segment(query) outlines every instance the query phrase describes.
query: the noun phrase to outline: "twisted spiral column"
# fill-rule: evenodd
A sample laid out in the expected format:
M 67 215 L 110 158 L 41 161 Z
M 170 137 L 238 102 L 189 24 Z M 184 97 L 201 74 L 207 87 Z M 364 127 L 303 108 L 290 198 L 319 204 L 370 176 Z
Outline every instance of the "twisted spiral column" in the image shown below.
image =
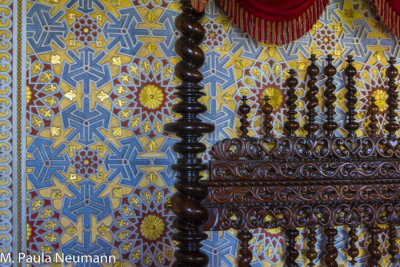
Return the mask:
M 320 89 L 316 85 L 317 79 L 316 77 L 320 71 L 315 63 L 316 59 L 317 61 L 316 55 L 312 54 L 310 59 L 311 63 L 307 69 L 307 73 L 309 77 L 309 81 L 307 82 L 308 90 L 305 96 L 307 103 L 307 122 L 304 126 L 308 133 L 307 137 L 314 137 L 317 130 L 318 132 L 319 127 L 316 123 L 316 118 L 317 114 L 315 109 L 318 105 L 318 100 L 317 95 Z
M 358 249 L 356 244 L 358 240 L 357 230 L 355 225 L 351 225 L 350 228 L 350 230 L 348 234 L 350 239 L 349 241 L 349 245 L 348 254 L 351 258 L 350 264 L 351 263 L 352 265 L 356 265 L 357 261 L 355 259 L 359 254 L 359 249 Z
M 296 103 L 297 97 L 295 93 L 295 87 L 298 83 L 297 79 L 295 78 L 296 72 L 292 69 L 291 68 L 289 72 L 290 76 L 286 81 L 286 85 L 290 88 L 289 89 L 287 93 L 287 99 L 286 103 L 288 111 L 288 121 L 284 124 L 288 136 L 295 136 L 295 132 L 299 127 L 299 123 L 295 120 L 296 110 Z
M 328 64 L 324 69 L 324 73 L 327 77 L 325 84 L 326 88 L 324 92 L 324 98 L 325 96 L 324 102 L 326 118 L 326 121 L 323 126 L 326 132 L 327 136 L 333 137 L 333 132 L 338 128 L 338 124 L 334 120 L 335 111 L 334 108 L 334 104 L 336 100 L 336 97 L 334 93 L 336 88 L 333 82 L 334 80 L 333 76 L 336 74 L 336 69 L 331 62 L 335 59 L 329 54 L 326 60 L 327 60 Z
M 272 135 L 271 132 L 273 130 L 273 126 L 272 123 L 273 119 L 271 115 L 273 108 L 271 104 L 269 104 L 269 97 L 266 95 L 264 99 L 264 104 L 262 107 L 262 113 L 264 114 L 264 118 L 263 123 L 264 133 L 265 137 L 271 136 Z
M 377 105 L 375 103 L 375 98 L 373 97 L 372 96 L 370 100 L 371 104 L 368 109 L 368 113 L 370 114 L 370 122 L 368 126 L 367 131 L 370 136 L 376 136 L 379 129 L 378 124 L 378 120 L 376 116 L 376 115 L 379 111 L 379 109 Z
M 399 124 L 397 123 L 396 116 L 396 111 L 398 107 L 398 97 L 397 90 L 396 92 L 397 87 L 395 83 L 395 80 L 398 75 L 398 71 L 396 67 L 394 66 L 395 62 L 395 58 L 391 57 L 389 61 L 390 65 L 386 71 L 386 75 L 388 78 L 388 87 L 387 94 L 388 92 L 388 97 L 386 101 L 388 105 L 388 112 L 387 114 L 388 118 L 388 122 L 385 127 L 385 128 L 388 132 L 388 137 L 391 138 L 395 138 L 396 136 L 396 132 L 399 128 Z
M 307 236 L 308 242 L 307 244 L 309 249 L 308 250 L 306 253 L 306 257 L 308 258 L 309 262 L 308 266 L 310 267 L 314 267 L 314 261 L 317 257 L 318 255 L 316 249 L 316 243 L 317 243 L 315 226 L 312 223 L 309 227 L 308 234 Z
M 285 232 L 288 244 L 286 248 L 287 254 L 285 261 L 286 266 L 291 267 L 298 267 L 298 265 L 296 262 L 297 257 L 299 256 L 299 252 L 296 248 L 296 238 L 299 234 L 299 231 L 295 228 L 288 228 Z
M 388 251 L 391 256 L 391 262 L 394 264 L 398 263 L 396 258 L 399 253 L 399 249 L 396 243 L 398 238 L 398 236 L 396 226 L 393 221 L 389 223 L 389 232 L 388 230 L 389 238 L 389 244 Z
M 173 106 L 172 110 L 183 116 L 176 121 L 165 125 L 165 130 L 175 134 L 182 140 L 173 146 L 174 151 L 178 153 L 179 157 L 173 167 L 177 172 L 176 176 L 179 181 L 175 185 L 177 191 L 171 199 L 172 209 L 176 216 L 174 224 L 177 231 L 172 238 L 179 242 L 178 249 L 175 253 L 174 267 L 195 267 L 206 266 L 208 262 L 207 255 L 200 251 L 202 241 L 207 238 L 207 234 L 200 230 L 200 226 L 205 223 L 208 217 L 207 209 L 200 203 L 207 195 L 207 188 L 199 182 L 201 177 L 200 172 L 208 167 L 201 162 L 200 154 L 205 151 L 206 146 L 198 140 L 203 134 L 214 131 L 214 126 L 203 122 L 198 118 L 199 114 L 206 111 L 206 107 L 197 100 L 204 95 L 202 88 L 198 83 L 204 78 L 198 69 L 203 65 L 205 57 L 203 52 L 199 46 L 203 39 L 205 32 L 199 21 L 202 14 L 197 12 L 191 5 L 190 0 L 181 0 L 183 12 L 175 19 L 175 26 L 183 35 L 175 42 L 175 50 L 182 60 L 175 66 L 175 75 L 183 81 L 177 88 L 176 95 L 182 100 Z
M 239 252 L 241 256 L 239 259 L 238 264 L 239 267 L 250 267 L 250 263 L 252 259 L 252 253 L 250 249 L 249 248 L 249 242 L 252 238 L 253 236 L 251 232 L 247 229 L 243 229 L 245 230 L 241 230 L 238 234 L 238 237 L 241 242 L 241 247 L 239 251 Z
M 338 265 L 336 261 L 336 259 L 338 255 L 338 251 L 335 246 L 335 237 L 338 233 L 337 229 L 333 227 L 327 227 L 324 232 L 327 237 L 327 243 L 325 247 L 326 252 L 325 259 L 325 264 L 329 267 L 337 267 Z
M 245 138 L 247 138 L 249 130 L 248 129 L 250 125 L 249 121 L 248 120 L 248 115 L 250 112 L 250 107 L 247 103 L 247 97 L 244 95 L 242 98 L 242 102 L 239 108 L 238 112 L 240 116 L 240 122 L 241 124 L 239 128 L 241 132 L 240 135 L 240 137 Z
M 348 112 L 346 113 L 347 117 L 347 122 L 345 125 L 345 129 L 348 130 L 348 135 L 349 137 L 353 137 L 355 136 L 355 132 L 359 127 L 359 125 L 356 120 L 356 115 L 357 113 L 355 109 L 355 106 L 357 102 L 357 98 L 356 96 L 357 90 L 355 86 L 355 81 L 354 79 L 357 73 L 357 72 L 356 68 L 351 64 L 354 62 L 353 58 L 350 54 L 347 59 L 348 65 L 345 69 L 345 74 L 347 77 L 347 85 L 346 83 L 347 92 L 345 95 L 345 97 L 347 101 L 346 105 L 348 109 Z
M 370 255 L 368 259 L 368 266 L 371 267 L 378 267 L 382 266 L 379 263 L 379 262 L 382 256 L 382 254 L 379 247 L 380 245 L 379 239 L 379 235 L 382 231 L 383 230 L 379 227 L 377 226 L 373 226 L 369 228 L 369 230 L 371 237 L 371 242 L 368 246 L 368 251 Z

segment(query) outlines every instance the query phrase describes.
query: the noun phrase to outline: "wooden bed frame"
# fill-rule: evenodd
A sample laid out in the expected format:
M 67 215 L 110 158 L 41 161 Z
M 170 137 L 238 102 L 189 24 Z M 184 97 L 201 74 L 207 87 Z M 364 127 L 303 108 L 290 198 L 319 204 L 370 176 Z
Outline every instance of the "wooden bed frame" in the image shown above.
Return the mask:
M 213 145 L 210 153 L 212 157 L 209 167 L 210 175 L 208 180 L 201 180 L 200 172 L 208 168 L 201 160 L 200 155 L 207 148 L 199 140 L 202 135 L 214 130 L 212 125 L 203 122 L 196 116 L 207 109 L 197 100 L 204 94 L 199 84 L 203 77 L 198 70 L 204 62 L 204 55 L 199 46 L 204 35 L 204 30 L 198 20 L 202 16 L 191 7 L 190 1 L 182 0 L 183 13 L 176 18 L 176 27 L 183 34 L 176 42 L 176 51 L 182 59 L 176 66 L 176 74 L 182 81 L 176 93 L 182 100 L 173 107 L 174 111 L 182 114 L 182 118 L 165 126 L 167 131 L 175 133 L 183 140 L 173 146 L 180 156 L 174 166 L 179 180 L 175 185 L 177 192 L 172 199 L 172 208 L 176 216 L 174 223 L 177 230 L 173 237 L 179 243 L 174 266 L 206 266 L 208 262 L 207 256 L 200 250 L 201 242 L 208 236 L 202 231 L 237 229 L 241 244 L 238 266 L 249 266 L 253 256 L 248 244 L 252 237 L 249 229 L 282 227 L 287 241 L 285 261 L 286 266 L 298 266 L 296 260 L 300 253 L 296 248 L 296 240 L 300 227 L 305 227 L 308 247 L 306 254 L 309 266 L 314 266 L 317 257 L 316 242 L 316 227 L 323 227 L 327 239 L 323 259 L 326 266 L 338 266 L 336 260 L 338 252 L 334 244 L 338 226 L 348 226 L 350 230 L 346 249 L 353 265 L 357 263 L 355 259 L 359 254 L 356 231 L 357 227 L 366 226 L 370 237 L 368 266 L 380 266 L 381 253 L 379 235 L 385 230 L 389 231 L 388 250 L 393 264 L 399 252 L 396 227 L 399 223 L 400 209 L 400 144 L 396 132 L 399 128 L 396 112 L 398 107 L 395 81 L 398 75 L 394 58 L 390 59 L 386 74 L 388 82 L 387 136 L 378 135 L 377 118 L 378 108 L 372 99 L 368 110 L 370 122 L 367 131 L 369 136 L 357 137 L 355 133 L 360 126 L 356 119 L 355 106 L 357 102 L 354 76 L 358 72 L 352 64 L 353 60 L 349 55 L 345 71 L 347 92 L 345 96 L 347 109 L 345 127 L 348 133 L 346 137 L 334 136 L 339 124 L 334 121 L 335 87 L 333 81 L 337 70 L 332 64 L 333 58 L 329 54 L 324 72 L 326 78 L 324 92 L 325 122 L 321 126 L 315 122 L 319 88 L 315 84 L 319 69 L 315 64 L 316 58 L 312 56 L 310 65 L 307 69 L 308 79 L 306 96 L 307 110 L 306 137 L 295 136 L 300 124 L 296 121 L 296 72 L 292 69 L 286 83 L 288 88 L 286 102 L 288 119 L 285 125 L 286 135 L 279 138 L 272 135 L 272 107 L 265 98 L 262 110 L 264 115 L 264 136 L 259 138 L 249 137 L 247 114 L 251 111 L 244 96 L 239 108 L 241 137 L 223 140 Z M 388 229 L 381 229 L 380 224 L 386 224 Z

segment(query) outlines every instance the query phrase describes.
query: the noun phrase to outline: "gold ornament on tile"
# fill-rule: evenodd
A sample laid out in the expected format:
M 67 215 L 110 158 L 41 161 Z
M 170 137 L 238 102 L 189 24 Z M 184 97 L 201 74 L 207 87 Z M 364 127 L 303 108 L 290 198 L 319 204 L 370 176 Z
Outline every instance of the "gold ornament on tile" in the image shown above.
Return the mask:
M 157 109 L 162 104 L 164 97 L 163 93 L 161 89 L 154 85 L 150 84 L 151 85 L 147 85 L 141 90 L 139 98 L 141 104 L 147 108 L 150 109 Z
M 269 98 L 269 104 L 271 104 L 274 110 L 278 108 L 281 105 L 282 101 L 282 95 L 280 91 L 274 87 L 267 87 L 262 94 L 262 98 L 263 98 L 267 95 Z
M 388 105 L 387 106 L 386 99 L 388 98 L 388 94 L 383 90 L 382 89 L 378 89 L 373 92 L 372 95 L 375 99 L 375 103 L 378 107 L 380 112 L 381 112 L 387 109 Z
M 163 234 L 165 225 L 161 218 L 157 216 L 153 215 L 148 215 L 150 216 L 145 217 L 142 222 L 140 228 L 142 235 L 146 238 L 150 240 L 155 240 L 159 238 Z

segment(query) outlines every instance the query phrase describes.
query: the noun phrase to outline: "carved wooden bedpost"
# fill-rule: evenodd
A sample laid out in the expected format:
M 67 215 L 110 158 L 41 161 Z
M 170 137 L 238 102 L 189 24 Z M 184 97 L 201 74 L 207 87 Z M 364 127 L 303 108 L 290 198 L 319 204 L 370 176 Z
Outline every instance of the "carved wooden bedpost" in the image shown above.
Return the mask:
M 308 232 L 307 236 L 308 242 L 307 244 L 309 249 L 308 250 L 306 253 L 306 257 L 308 258 L 309 262 L 308 267 L 314 267 L 314 261 L 317 257 L 318 255 L 316 250 L 316 243 L 317 243 L 315 226 L 314 224 L 310 224 L 308 227 Z
M 370 116 L 370 122 L 368 126 L 367 131 L 370 136 L 376 136 L 379 129 L 378 125 L 377 127 L 378 121 L 376 115 L 379 111 L 379 109 L 377 105 L 375 103 L 375 98 L 373 97 L 372 96 L 370 100 L 371 104 L 368 109 L 368 112 Z
M 296 260 L 299 255 L 299 253 L 295 246 L 296 246 L 296 238 L 299 234 L 299 231 L 295 228 L 287 228 L 285 232 L 287 241 L 288 243 L 286 247 L 287 255 L 285 262 L 286 266 L 291 267 L 298 267 L 298 265 L 296 262 Z
M 388 234 L 389 236 L 389 244 L 388 251 L 391 256 L 391 262 L 394 264 L 398 263 L 397 262 L 396 256 L 399 254 L 399 249 L 396 243 L 398 238 L 398 236 L 396 226 L 394 223 L 393 219 L 392 219 L 389 224 Z
M 395 83 L 395 80 L 398 75 L 398 69 L 393 65 L 397 62 L 393 56 L 389 60 L 389 66 L 386 72 L 386 76 L 388 77 L 388 87 L 387 94 L 388 92 L 388 97 L 386 101 L 388 105 L 388 112 L 387 114 L 388 118 L 388 122 L 385 127 L 388 132 L 388 137 L 393 140 L 396 136 L 396 132 L 400 127 L 396 120 L 396 111 L 398 107 L 398 100 L 397 87 Z
M 335 246 L 334 241 L 335 241 L 335 237 L 338 233 L 337 229 L 335 227 L 331 226 L 326 228 L 324 232 L 327 237 L 327 242 L 325 248 L 326 252 L 325 259 L 325 264 L 329 267 L 337 267 L 338 265 L 336 261 L 336 259 L 338 255 L 338 251 Z
M 324 73 L 327 77 L 325 84 L 326 88 L 324 93 L 325 99 L 324 104 L 326 111 L 325 110 L 326 117 L 326 121 L 323 125 L 327 136 L 332 137 L 334 136 L 333 132 L 338 128 L 338 124 L 334 120 L 335 111 L 334 104 L 336 101 L 336 97 L 334 93 L 336 88 L 334 84 L 334 79 L 333 77 L 336 73 L 336 69 L 332 63 L 334 59 L 330 53 L 326 59 L 328 63 L 324 69 Z
M 287 101 L 286 101 L 288 112 L 288 121 L 284 124 L 285 128 L 287 131 L 287 136 L 295 137 L 295 131 L 299 128 L 299 124 L 296 120 L 295 122 L 296 108 L 296 103 L 297 97 L 295 93 L 295 88 L 298 83 L 298 81 L 295 77 L 296 73 L 295 70 L 291 69 L 289 70 L 290 77 L 286 80 L 286 84 L 289 88 L 287 94 Z
M 355 224 L 351 224 L 353 225 L 350 225 L 350 230 L 348 234 L 349 236 L 349 245 L 348 254 L 351 258 L 350 262 L 352 265 L 356 265 L 357 263 L 358 262 L 354 259 L 359 255 L 359 250 L 356 243 L 357 243 L 358 240 L 357 229 Z
M 249 137 L 248 134 L 249 130 L 248 129 L 250 125 L 250 124 L 248 120 L 248 114 L 250 113 L 251 109 L 249 105 L 247 103 L 247 97 L 244 95 L 242 98 L 242 103 L 240 104 L 238 112 L 240 117 L 240 122 L 241 124 L 239 128 L 241 132 L 240 135 L 240 137 L 244 138 L 248 138 Z
M 344 95 L 347 101 L 346 105 L 348 109 L 347 114 L 346 112 L 347 117 L 347 121 L 345 125 L 345 129 L 348 130 L 348 137 L 356 137 L 355 131 L 359 128 L 359 124 L 356 120 L 356 116 L 357 112 L 355 110 L 355 106 L 357 102 L 357 98 L 356 96 L 357 90 L 355 86 L 355 82 L 354 77 L 356 76 L 357 72 L 356 68 L 353 65 L 353 57 L 349 54 L 347 61 L 348 65 L 345 69 L 345 74 L 347 77 L 347 85 L 346 83 L 347 93 Z
M 252 258 L 252 253 L 250 249 L 249 248 L 249 242 L 252 238 L 253 236 L 251 232 L 247 229 L 243 229 L 238 233 L 238 237 L 241 243 L 241 247 L 239 251 L 239 252 L 241 256 L 239 259 L 238 264 L 239 267 L 250 267 L 250 265 Z
M 207 255 L 200 251 L 202 241 L 207 238 L 207 234 L 200 230 L 200 226 L 205 223 L 208 217 L 207 209 L 200 203 L 207 195 L 207 188 L 199 182 L 201 177 L 200 171 L 207 169 L 207 165 L 203 164 L 199 155 L 206 150 L 206 146 L 197 140 L 205 133 L 214 131 L 213 125 L 203 122 L 198 118 L 198 114 L 205 112 L 207 108 L 197 100 L 203 95 L 202 88 L 198 83 L 204 78 L 198 69 L 203 65 L 205 57 L 199 45 L 202 41 L 205 33 L 204 29 L 198 21 L 203 13 L 198 13 L 191 5 L 190 0 L 181 0 L 183 13 L 176 18 L 175 26 L 183 35 L 175 42 L 175 50 L 182 59 L 175 67 L 175 75 L 183 81 L 177 88 L 176 94 L 182 101 L 173 106 L 173 111 L 182 114 L 181 118 L 174 122 L 165 125 L 165 130 L 175 134 L 182 139 L 172 147 L 179 155 L 178 162 L 172 166 L 177 172 L 178 181 L 175 185 L 177 191 L 171 199 L 173 211 L 176 215 L 174 226 L 178 231 L 173 235 L 173 239 L 179 242 L 178 249 L 175 253 L 174 267 L 195 267 L 208 265 Z
M 262 112 L 264 116 L 263 125 L 265 138 L 272 135 L 271 132 L 273 130 L 273 126 L 272 124 L 273 118 L 271 115 L 273 108 L 271 104 L 269 104 L 269 98 L 267 94 L 264 98 L 264 103 L 262 107 Z
M 371 242 L 368 246 L 368 251 L 370 255 L 368 259 L 368 266 L 371 267 L 378 267 L 382 266 L 379 263 L 380 259 L 382 256 L 382 254 L 379 247 L 380 245 L 379 239 L 379 235 L 382 231 L 383 230 L 379 227 L 377 226 L 373 226 L 368 229 L 370 233 L 371 237 Z
M 309 81 L 306 83 L 309 88 L 305 96 L 307 103 L 307 116 L 308 120 L 304 127 L 308 131 L 307 137 L 315 137 L 315 132 L 319 130 L 319 126 L 316 122 L 315 118 L 317 115 L 315 109 L 318 105 L 318 100 L 317 95 L 319 91 L 318 87 L 316 86 L 317 78 L 316 78 L 319 72 L 319 70 L 315 62 L 317 59 L 313 53 L 310 58 L 311 64 L 307 69 L 307 73 L 309 77 Z

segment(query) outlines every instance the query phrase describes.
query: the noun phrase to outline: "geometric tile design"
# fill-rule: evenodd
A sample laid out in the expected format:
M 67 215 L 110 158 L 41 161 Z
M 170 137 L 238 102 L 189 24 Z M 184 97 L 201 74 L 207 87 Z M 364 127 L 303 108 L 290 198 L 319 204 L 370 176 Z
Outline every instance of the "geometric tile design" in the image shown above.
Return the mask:
M 13 15 L 13 1 L 6 0 L 1 2 L 0 6 L 1 10 L 0 17 L 0 208 L 0 252 L 5 253 L 12 253 L 16 240 L 13 234 L 13 224 L 15 219 L 12 207 L 15 199 L 22 195 L 14 191 L 12 181 L 17 178 L 18 172 L 13 167 L 13 161 L 15 161 L 17 152 L 12 150 L 17 144 L 12 123 L 15 118 L 12 108 L 13 102 L 13 86 L 14 86 L 12 69 L 15 62 L 13 55 L 13 28 L 15 27 L 16 21 Z
M 163 125 L 180 117 L 170 109 L 177 100 L 173 89 L 181 82 L 174 76 L 174 67 L 179 60 L 174 50 L 174 44 L 179 35 L 174 26 L 174 19 L 181 11 L 177 0 L 132 1 L 110 0 L 29 1 L 3 1 L 0 5 L 4 12 L 0 14 L 0 48 L 0 202 L 2 209 L 0 216 L 0 250 L 9 251 L 12 244 L 11 211 L 12 198 L 19 192 L 11 192 L 11 181 L 18 172 L 11 170 L 13 137 L 11 121 L 12 73 L 12 39 L 12 4 L 26 6 L 26 35 L 21 39 L 27 57 L 21 55 L 26 77 L 26 99 L 19 99 L 26 108 L 26 131 L 24 152 L 26 157 L 26 196 L 19 195 L 26 204 L 26 241 L 26 247 L 30 255 L 63 253 L 81 255 L 111 254 L 117 256 L 115 266 L 170 266 L 176 245 L 170 238 L 174 231 L 172 223 L 174 217 L 169 209 L 169 201 L 175 179 L 171 164 L 175 163 L 177 157 L 171 148 L 177 139 L 164 131 Z M 258 135 L 261 122 L 259 98 L 267 93 L 274 102 L 274 132 L 281 135 L 286 113 L 282 100 L 286 94 L 285 81 L 288 69 L 295 68 L 303 80 L 310 55 L 315 52 L 321 59 L 316 63 L 321 70 L 326 64 L 323 59 L 330 52 L 337 59 L 333 62 L 340 72 L 345 67 L 344 56 L 354 54 L 358 71 L 356 82 L 359 103 L 356 107 L 358 121 L 366 122 L 367 99 L 374 94 L 381 109 L 385 107 L 384 70 L 389 55 L 399 56 L 400 41 L 374 20 L 365 2 L 356 0 L 331 0 L 326 11 L 308 33 L 297 41 L 281 46 L 267 46 L 253 40 L 230 22 L 213 1 L 208 4 L 202 22 L 207 34 L 202 45 L 206 60 L 201 69 L 204 76 L 203 84 L 207 95 L 199 100 L 209 108 L 200 118 L 215 124 L 217 130 L 201 139 L 209 146 L 224 138 L 237 136 L 238 121 L 235 117 L 240 95 L 247 94 L 252 110 L 249 119 L 251 123 L 250 135 Z M 283 232 L 258 229 L 254 231 L 250 246 L 254 254 L 252 266 L 281 266 L 284 252 Z M 239 244 L 234 231 L 211 232 L 203 247 L 210 259 L 210 266 L 235 266 Z M 338 77 L 335 81 L 338 103 L 336 107 L 337 119 L 343 119 L 345 109 L 343 80 Z M 300 82 L 296 91 L 300 110 L 298 119 L 304 124 L 304 82 Z M 340 229 L 337 245 L 343 245 L 347 229 Z M 364 231 L 360 231 L 360 244 L 365 248 L 368 237 Z M 297 248 L 305 250 L 303 234 L 297 241 Z M 364 249 L 358 259 L 361 265 L 365 265 L 366 253 Z M 345 252 L 339 251 L 339 264 L 345 265 Z M 318 248 L 324 245 L 323 235 L 318 232 Z M 386 122 L 382 111 L 378 115 L 380 127 Z M 322 86 L 325 80 L 319 75 L 317 85 Z M 299 264 L 304 266 L 305 256 L 300 255 Z M 305 134 L 301 127 L 298 134 Z M 206 152 L 203 159 L 209 160 Z M 363 134 L 363 128 L 356 133 Z

